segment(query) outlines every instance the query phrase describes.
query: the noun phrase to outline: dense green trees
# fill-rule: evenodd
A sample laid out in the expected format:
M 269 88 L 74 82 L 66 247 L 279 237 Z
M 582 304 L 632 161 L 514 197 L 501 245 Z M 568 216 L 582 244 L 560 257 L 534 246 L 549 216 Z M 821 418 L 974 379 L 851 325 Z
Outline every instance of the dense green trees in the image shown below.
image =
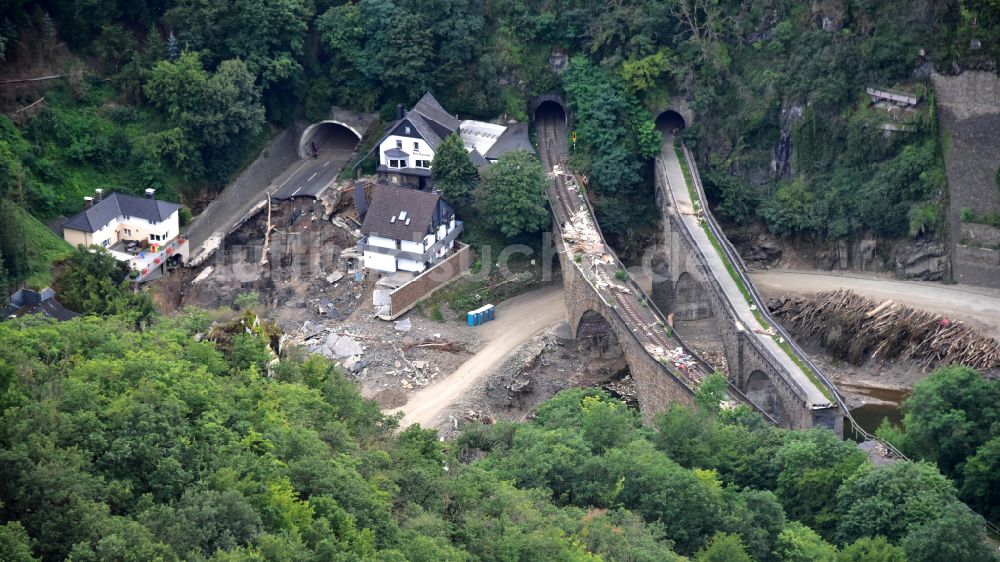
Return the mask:
M 213 74 L 205 70 L 198 55 L 186 51 L 175 61 L 159 61 L 150 72 L 144 90 L 151 103 L 169 115 L 172 127 L 159 133 L 157 140 L 158 152 L 192 177 L 206 176 L 216 180 L 223 179 L 233 167 L 233 159 L 242 158 L 241 147 L 264 126 L 264 109 L 260 102 L 260 92 L 255 83 L 256 78 L 240 59 L 222 61 Z
M 62 304 L 68 309 L 84 314 L 103 316 L 118 315 L 132 319 L 137 325 L 147 321 L 155 312 L 149 295 L 143 292 L 134 292 L 130 286 L 128 265 L 118 260 L 104 249 L 96 246 L 86 247 L 81 246 L 65 260 L 54 282 L 54 287 Z
M 502 156 L 499 160 L 484 171 L 481 183 L 477 192 L 477 203 L 483 220 L 489 225 L 509 238 L 524 233 L 533 233 L 545 228 L 550 222 L 545 193 L 548 182 L 537 158 L 526 151 L 515 151 Z
M 0 521 L 0 555 L 6 560 L 407 560 L 629 560 L 633 561 L 714 560 L 895 562 L 908 560 L 991 560 L 978 519 L 955 499 L 955 489 L 932 465 L 901 462 L 877 469 L 864 461 L 839 485 L 829 511 L 817 501 L 829 498 L 826 482 L 809 498 L 808 489 L 824 477 L 838 482 L 846 472 L 833 435 L 775 429 L 748 410 L 672 407 L 655 428 L 642 426 L 637 412 L 595 389 L 565 391 L 539 407 L 535 421 L 472 427 L 455 442 L 442 443 L 435 432 L 413 426 L 401 431 L 326 360 L 294 349 L 278 363 L 242 360 L 233 345 L 237 334 L 249 354 L 270 357 L 271 329 L 244 330 L 254 314 L 212 327 L 208 314 L 191 312 L 136 330 L 130 319 L 85 317 L 62 323 L 28 319 L 0 323 Z M 695 420 L 709 446 L 699 450 L 673 442 L 687 419 Z M 782 504 L 792 494 L 808 508 L 791 519 Z M 825 540 L 806 520 L 837 529 L 833 542 Z M 854 464 L 853 448 L 839 450 Z
M 1000 382 L 985 378 L 973 369 L 957 365 L 937 369 L 914 386 L 912 393 L 903 404 L 904 418 L 902 428 L 894 428 L 885 424 L 879 428 L 879 433 L 892 441 L 908 455 L 936 463 L 942 473 L 955 481 L 961 497 L 978 511 L 993 520 L 1000 520 L 1000 510 L 997 506 L 997 481 L 1000 464 L 1000 447 L 997 436 L 997 428 L 1000 423 Z
M 479 183 L 479 175 L 469 156 L 459 135 L 453 134 L 445 138 L 435 153 L 432 165 L 432 172 L 434 187 L 442 192 L 445 198 L 460 208 L 466 206 L 471 202 L 473 193 Z

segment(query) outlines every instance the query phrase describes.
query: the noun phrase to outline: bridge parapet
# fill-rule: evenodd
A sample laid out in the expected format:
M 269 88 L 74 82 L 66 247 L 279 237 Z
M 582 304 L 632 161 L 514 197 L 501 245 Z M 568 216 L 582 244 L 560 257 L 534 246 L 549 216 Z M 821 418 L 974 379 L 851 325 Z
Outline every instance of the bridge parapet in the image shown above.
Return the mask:
M 815 381 L 816 373 L 806 373 L 811 366 L 799 356 L 802 352 L 796 347 L 789 352 L 783 344 L 791 339 L 780 328 L 771 318 L 745 274 L 744 266 L 707 209 L 695 204 L 705 198 L 693 159 L 685 149 L 684 156 L 691 173 L 691 191 L 686 193 L 670 185 L 666 159 L 674 148 L 665 146 L 664 151 L 657 159 L 656 186 L 674 279 L 686 272 L 695 277 L 708 288 L 727 361 L 731 380 L 762 408 L 768 411 L 787 427 L 827 426 L 837 430 L 841 428 L 843 412 L 831 391 Z M 709 247 L 710 239 L 703 234 L 697 239 L 693 230 L 700 229 L 700 220 L 705 220 L 718 242 L 714 249 Z M 673 181 L 687 183 L 687 176 L 678 178 L 674 169 Z M 719 275 L 734 276 L 739 278 L 720 279 Z

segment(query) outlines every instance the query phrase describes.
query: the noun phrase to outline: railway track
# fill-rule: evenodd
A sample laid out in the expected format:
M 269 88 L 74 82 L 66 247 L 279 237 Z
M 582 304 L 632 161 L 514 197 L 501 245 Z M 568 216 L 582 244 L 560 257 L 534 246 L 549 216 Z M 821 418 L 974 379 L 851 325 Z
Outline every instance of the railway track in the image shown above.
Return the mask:
M 668 353 L 679 349 L 693 360 L 694 368 L 684 370 L 682 374 L 688 379 L 688 386 L 695 387 L 707 376 L 712 373 L 714 369 L 686 347 L 680 340 L 666 332 L 659 317 L 639 302 L 640 295 L 637 287 L 612 281 L 620 265 L 615 259 L 612 263 L 593 263 L 593 269 L 606 287 L 594 287 L 605 296 L 648 352 L 655 357 L 664 357 Z M 561 119 L 545 118 L 537 121 L 541 157 L 547 172 L 551 172 L 556 165 L 564 165 L 565 154 L 559 149 L 565 145 L 565 125 Z M 578 193 L 570 190 L 564 175 L 556 174 L 549 190 L 549 197 L 556 219 L 562 227 L 582 210 L 589 212 Z M 594 229 L 600 228 L 594 222 Z

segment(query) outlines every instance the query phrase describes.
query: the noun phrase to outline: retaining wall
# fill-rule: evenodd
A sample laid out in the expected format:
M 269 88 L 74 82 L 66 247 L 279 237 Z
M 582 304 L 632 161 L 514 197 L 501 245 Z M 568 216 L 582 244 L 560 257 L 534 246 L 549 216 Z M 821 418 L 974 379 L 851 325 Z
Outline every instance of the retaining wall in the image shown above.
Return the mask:
M 417 302 L 468 271 L 473 261 L 473 252 L 470 246 L 457 242 L 459 249 L 443 261 L 435 265 L 412 280 L 401 286 L 390 294 L 390 312 L 385 319 L 393 319 L 412 309 Z

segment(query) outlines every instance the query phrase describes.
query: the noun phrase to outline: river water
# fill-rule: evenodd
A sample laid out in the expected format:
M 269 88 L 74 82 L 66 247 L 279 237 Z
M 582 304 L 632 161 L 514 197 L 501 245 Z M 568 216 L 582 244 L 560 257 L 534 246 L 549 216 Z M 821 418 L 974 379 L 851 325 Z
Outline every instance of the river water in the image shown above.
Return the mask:
M 852 409 L 850 413 L 860 426 L 872 434 L 885 419 L 896 425 L 900 425 L 903 417 L 900 406 L 910 392 L 909 390 L 850 386 L 847 391 L 853 394 L 873 399 L 869 402 Z

